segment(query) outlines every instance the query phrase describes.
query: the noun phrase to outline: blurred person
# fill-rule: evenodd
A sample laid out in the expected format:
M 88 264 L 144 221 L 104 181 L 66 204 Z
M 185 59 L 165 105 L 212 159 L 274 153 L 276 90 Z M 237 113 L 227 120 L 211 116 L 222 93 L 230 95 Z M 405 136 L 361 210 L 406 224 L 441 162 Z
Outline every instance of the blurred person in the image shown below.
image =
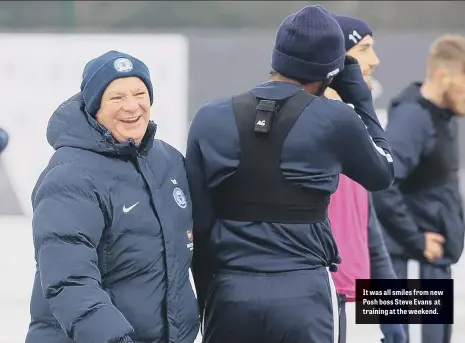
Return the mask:
M 153 100 L 153 90 L 148 68 L 143 62 L 125 53 L 110 51 L 88 62 L 84 70 L 80 93 L 61 104 L 51 117 L 47 130 L 47 140 L 55 150 L 49 164 L 41 174 L 32 194 L 33 214 L 33 235 L 37 268 L 31 301 L 31 322 L 25 343 L 93 343 L 162 342 L 193 343 L 198 332 L 199 320 L 196 301 L 188 275 L 192 252 L 192 221 L 187 179 L 182 154 L 166 143 L 154 138 L 157 125 L 150 120 L 150 110 Z
M 375 211 L 370 203 L 369 194 L 365 188 L 345 175 L 340 175 L 337 191 L 332 196 L 328 211 L 331 227 L 342 261 L 337 272 L 333 274 L 333 277 L 340 301 L 340 320 L 339 343 L 347 342 L 346 313 L 346 302 L 351 303 L 355 301 L 356 289 L 356 279 L 394 279 L 395 275 L 385 246 Z M 374 40 L 372 31 L 368 25 L 362 20 L 348 16 L 334 15 L 341 28 L 344 35 L 347 54 L 357 59 L 365 81 L 372 91 L 371 74 L 379 63 L 378 57 L 374 49 Z M 401 324 L 381 324 L 380 327 L 386 343 L 404 343 L 406 338 Z M 329 86 L 325 92 L 325 96 L 332 99 L 341 100 L 337 93 Z M 351 311 L 356 310 L 350 306 Z
M 0 128 L 0 153 L 4 151 L 6 148 L 8 144 L 9 140 L 9 136 L 7 132 L 4 129 Z
M 339 172 L 344 173 L 370 190 L 379 190 L 389 187 L 393 179 L 393 169 L 389 146 L 376 116 L 370 92 L 356 60 L 345 54 L 343 34 L 336 20 L 321 5 L 308 6 L 284 19 L 278 30 L 272 56 L 271 80 L 241 94 L 213 100 L 198 110 L 191 124 L 188 137 L 186 164 L 193 205 L 195 244 L 193 270 L 199 304 L 204 322 L 204 343 L 254 342 L 331 343 L 338 341 L 339 315 L 337 295 L 329 270 L 335 270 L 340 260 L 327 215 L 330 196 L 336 189 Z M 321 97 L 330 81 L 345 102 L 331 100 Z M 353 103 L 357 111 L 343 103 Z
M 414 82 L 404 89 L 390 104 L 386 133 L 393 150 L 395 173 L 395 183 L 390 189 L 374 193 L 374 204 L 385 233 L 385 240 L 398 278 L 407 278 L 407 265 L 409 258 L 420 262 L 420 279 L 451 279 L 451 265 L 457 263 L 463 253 L 464 239 L 463 204 L 459 188 L 458 124 L 457 119 L 465 114 L 465 37 L 456 35 L 445 35 L 438 38 L 432 45 L 428 55 L 426 77 L 423 82 Z M 422 325 L 422 343 L 446 343 L 451 341 L 452 325 Z

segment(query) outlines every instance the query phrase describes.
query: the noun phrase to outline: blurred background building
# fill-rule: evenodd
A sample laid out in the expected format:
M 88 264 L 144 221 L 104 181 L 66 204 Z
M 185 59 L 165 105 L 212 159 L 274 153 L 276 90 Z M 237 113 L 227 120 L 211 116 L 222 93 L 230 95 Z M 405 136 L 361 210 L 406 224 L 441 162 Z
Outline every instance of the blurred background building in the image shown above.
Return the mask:
M 463 29 L 465 5 L 462 1 L 316 1 L 68 1 L 1 1 L 0 26 L 2 30 L 75 31 L 97 31 L 156 30 L 165 29 L 179 31 L 194 29 L 220 30 L 225 29 L 268 29 L 275 30 L 282 18 L 308 4 L 320 3 L 329 10 L 362 17 L 371 23 L 375 30 L 406 31 L 440 30 Z
M 8 32 L 134 33 L 181 33 L 189 38 L 190 102 L 190 115 L 202 103 L 212 97 L 240 90 L 266 78 L 274 35 L 279 24 L 284 17 L 308 4 L 320 3 L 330 11 L 361 17 L 369 23 L 375 32 L 375 37 L 382 62 L 378 71 L 384 89 L 388 88 L 380 100 L 383 107 L 391 93 L 390 80 L 383 80 L 384 73 L 395 75 L 396 89 L 413 77 L 421 78 L 424 65 L 424 54 L 432 39 L 444 32 L 465 31 L 465 1 L 246 1 L 63 1 L 0 1 L 0 31 Z M 400 64 L 394 63 L 408 56 L 414 57 Z M 415 58 L 415 66 L 408 63 Z M 390 65 L 397 65 L 396 70 L 391 69 Z
M 465 1 L 245 1 L 65 1 L 0 1 L 0 30 L 4 32 L 115 33 L 180 33 L 189 38 L 189 62 L 190 82 L 189 107 L 191 116 L 204 101 L 210 98 L 241 90 L 265 79 L 267 75 L 272 44 L 277 27 L 284 17 L 308 4 L 320 3 L 330 11 L 361 17 L 372 26 L 382 63 L 377 72 L 384 91 L 379 99 L 381 107 L 385 107 L 390 96 L 413 77 L 421 79 L 425 62 L 424 55 L 432 39 L 444 32 L 465 31 Z
M 391 98 L 413 80 L 421 80 L 424 75 L 426 54 L 432 41 L 441 34 L 448 32 L 465 32 L 465 1 L 238 1 L 63 1 L 0 1 L 0 33 L 83 33 L 87 34 L 176 33 L 186 37 L 188 44 L 188 118 L 192 118 L 199 106 L 213 98 L 242 91 L 267 79 L 274 37 L 277 28 L 284 17 L 308 4 L 320 3 L 333 12 L 356 16 L 366 20 L 374 30 L 375 46 L 381 61 L 374 74 L 376 81 L 374 94 L 375 102 L 381 122 L 385 122 L 385 111 Z M 9 201 L 0 203 L 0 213 L 18 213 L 19 209 L 14 196 L 9 196 Z M 0 164 L 0 191 L 4 194 L 11 194 L 11 190 Z M 7 62 L 0 65 L 0 78 L 11 77 L 11 68 Z M 63 59 L 69 58 L 71 52 L 63 50 L 61 54 Z M 33 61 L 35 51 L 31 46 L 30 57 Z M 2 46 L 2 50 L 15 48 L 11 46 Z M 465 125 L 462 121 L 461 130 L 465 132 Z M 155 79 L 161 75 L 153 75 Z M 151 49 L 148 43 L 146 49 Z
M 277 27 L 284 17 L 309 4 L 320 3 L 332 12 L 360 17 L 369 23 L 374 31 L 375 47 L 382 62 L 374 74 L 376 81 L 374 97 L 381 121 L 385 122 L 385 112 L 391 98 L 410 82 L 423 79 L 426 62 L 426 54 L 432 41 L 441 34 L 457 32 L 465 34 L 465 1 L 220 1 L 65 1 L 0 1 L 0 34 L 13 33 L 37 34 L 42 33 L 82 33 L 89 34 L 166 33 L 183 35 L 188 42 L 187 61 L 187 122 L 203 103 L 217 97 L 243 91 L 267 79 L 274 37 Z M 30 151 L 24 151 L 22 156 L 0 156 L 0 268 L 18 274 L 23 260 L 15 258 L 24 252 L 29 260 L 25 263 L 32 269 L 33 257 L 30 242 L 30 227 L 17 217 L 25 214 L 24 205 L 17 193 L 18 182 L 11 182 L 12 176 L 28 168 L 28 161 L 34 153 L 34 144 L 30 143 Z M 24 280 L 15 295 L 3 294 L 0 286 L 0 343 L 15 343 L 23 341 L 28 317 L 27 309 L 32 275 L 23 276 L 16 274 L 17 278 Z M 12 71 L 8 61 L 0 63 L 0 79 L 11 76 Z M 31 46 L 26 55 L 33 65 L 37 51 L 48 47 Z M 2 105 L 0 116 L 0 128 L 12 114 Z M 21 113 L 21 103 L 18 103 L 19 120 L 27 121 L 38 113 Z M 19 332 L 12 332 L 8 318 L 18 318 L 20 327 Z M 455 342 L 462 342 L 465 334 L 464 325 L 455 332 Z M 23 236 L 17 236 L 16 246 L 11 244 L 10 235 L 17 232 L 15 225 L 21 228 Z M 456 310 L 456 323 L 465 324 L 465 314 Z M 11 135 L 11 146 L 29 135 Z M 15 45 L 3 39 L 2 50 L 15 49 Z M 74 52 L 62 50 L 60 58 L 72 58 Z M 12 89 L 1 88 L 2 97 L 9 97 Z M 13 89 L 15 94 L 23 92 L 19 81 Z M 461 138 L 465 138 L 465 125 L 463 120 L 460 125 Z M 17 162 L 5 168 L 5 157 L 9 157 L 12 163 Z M 465 297 L 463 293 L 458 300 L 465 307 Z M 19 237 L 23 237 L 29 241 L 23 246 Z M 14 312 L 11 306 L 16 303 L 20 304 Z M 148 42 L 145 49 L 153 49 Z M 461 148 L 461 155 L 465 156 L 465 149 Z M 465 159 L 461 158 L 463 171 Z M 43 65 L 33 66 L 39 70 Z M 79 73 L 84 66 L 79 64 Z M 41 130 L 41 139 L 46 134 Z M 161 77 L 155 73 L 152 78 Z

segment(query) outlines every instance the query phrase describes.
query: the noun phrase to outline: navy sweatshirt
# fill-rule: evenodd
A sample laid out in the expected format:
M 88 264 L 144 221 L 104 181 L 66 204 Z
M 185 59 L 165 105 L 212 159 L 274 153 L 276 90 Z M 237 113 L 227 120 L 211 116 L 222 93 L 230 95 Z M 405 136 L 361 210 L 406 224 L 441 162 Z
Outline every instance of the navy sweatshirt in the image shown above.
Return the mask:
M 188 137 L 186 164 L 193 206 L 194 232 L 194 252 L 193 269 L 200 309 L 204 307 L 204 301 L 210 278 L 217 270 L 237 270 L 249 272 L 275 272 L 326 267 L 338 261 L 338 253 L 328 220 L 313 224 L 285 224 L 241 222 L 217 219 L 213 210 L 209 191 L 234 173 L 240 161 L 240 142 L 232 105 L 232 97 L 228 96 L 209 102 L 198 110 L 191 124 Z M 331 194 L 337 189 L 339 173 L 343 173 L 370 191 L 385 189 L 391 185 L 394 176 L 390 149 L 383 130 L 375 114 L 371 94 L 364 80 L 358 65 L 347 66 L 344 75 L 347 86 L 342 92 L 338 90 L 343 102 L 320 97 L 311 102 L 302 113 L 290 131 L 284 143 L 281 158 L 281 169 L 284 177 L 296 185 L 325 191 Z M 273 100 L 281 100 L 289 97 L 303 89 L 295 83 L 270 81 L 260 85 L 251 90 L 254 95 Z M 344 103 L 351 103 L 355 110 Z
M 369 211 L 368 232 L 368 239 L 370 262 L 370 271 L 372 279 L 394 279 L 396 278 L 387 249 L 385 245 L 379 221 L 376 214 L 372 201 L 371 194 L 370 197 Z
M 429 112 L 416 101 L 421 98 L 420 83 L 412 83 L 393 100 L 390 107 L 386 134 L 392 149 L 395 171 L 395 183 L 388 189 L 373 193 L 373 199 L 377 214 L 385 233 L 385 242 L 391 255 L 408 258 L 412 258 L 425 262 L 423 255 L 425 244 L 424 232 L 436 232 L 445 236 L 444 257 L 436 260 L 434 264 L 445 265 L 457 262 L 463 252 L 464 242 L 463 204 L 458 181 L 451 181 L 445 184 L 426 189 L 412 194 L 403 194 L 399 187 L 416 168 L 422 156 L 426 156 L 432 153 L 436 143 L 435 138 L 435 129 Z M 449 130 L 449 136 L 457 142 L 457 118 L 449 110 L 437 108 L 433 111 Z

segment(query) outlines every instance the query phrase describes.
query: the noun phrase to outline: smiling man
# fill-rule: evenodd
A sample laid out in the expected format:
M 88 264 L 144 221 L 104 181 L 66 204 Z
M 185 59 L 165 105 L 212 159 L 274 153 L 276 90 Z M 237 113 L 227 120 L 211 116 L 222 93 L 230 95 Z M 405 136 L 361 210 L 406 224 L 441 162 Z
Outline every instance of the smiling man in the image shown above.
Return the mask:
M 154 93 L 149 68 L 141 60 L 122 52 L 111 50 L 87 62 L 81 81 L 81 91 L 60 105 L 48 122 L 46 139 L 55 151 L 38 179 L 31 196 L 33 212 L 32 227 L 36 268 L 31 296 L 30 315 L 31 320 L 25 343 L 134 343 L 157 342 L 193 343 L 198 332 L 199 319 L 196 301 L 189 279 L 189 269 L 192 258 L 192 209 L 182 153 L 155 136 L 157 125 L 150 119 Z

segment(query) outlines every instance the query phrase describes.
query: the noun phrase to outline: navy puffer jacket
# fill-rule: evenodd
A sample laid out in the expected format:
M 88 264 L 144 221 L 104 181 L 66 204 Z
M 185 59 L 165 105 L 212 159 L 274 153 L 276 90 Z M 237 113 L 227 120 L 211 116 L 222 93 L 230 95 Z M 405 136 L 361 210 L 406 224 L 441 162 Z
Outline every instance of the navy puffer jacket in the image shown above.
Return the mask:
M 105 343 L 132 338 L 134 342 L 193 343 L 198 331 L 198 309 L 189 276 L 193 245 L 191 203 L 182 154 L 166 143 L 154 138 L 156 126 L 152 121 L 139 148 L 133 142 L 117 143 L 103 127 L 82 111 L 83 103 L 81 94 L 77 94 L 59 107 L 50 120 L 46 137 L 56 151 L 40 177 L 32 194 L 33 216 L 33 235 L 37 268 L 31 301 L 31 321 L 26 343 Z

